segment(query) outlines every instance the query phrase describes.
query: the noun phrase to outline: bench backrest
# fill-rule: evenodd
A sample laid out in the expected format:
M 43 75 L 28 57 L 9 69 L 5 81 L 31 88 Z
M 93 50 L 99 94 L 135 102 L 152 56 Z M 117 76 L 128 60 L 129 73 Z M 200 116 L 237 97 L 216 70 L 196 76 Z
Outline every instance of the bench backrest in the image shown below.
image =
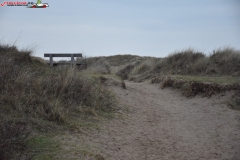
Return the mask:
M 46 53 L 45 52 L 44 57 L 50 57 L 50 66 L 53 67 L 53 57 L 71 57 L 71 63 L 72 65 L 76 62 L 74 62 L 74 57 L 82 57 L 82 54 L 80 53 L 73 53 L 69 54 L 65 53 L 57 54 L 50 53 Z
M 73 57 L 82 57 L 82 54 L 77 53 L 67 54 L 63 54 L 65 53 L 57 54 L 47 53 L 43 55 L 45 56 L 43 57 L 50 57 L 52 54 L 52 57 L 72 57 L 73 54 Z

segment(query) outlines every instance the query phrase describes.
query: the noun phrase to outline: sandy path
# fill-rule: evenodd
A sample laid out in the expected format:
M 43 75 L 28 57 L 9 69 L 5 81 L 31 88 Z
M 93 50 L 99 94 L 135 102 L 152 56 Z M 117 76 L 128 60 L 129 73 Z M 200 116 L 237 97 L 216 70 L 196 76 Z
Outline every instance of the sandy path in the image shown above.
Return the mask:
M 130 108 L 129 112 L 123 112 L 124 117 L 111 120 L 103 123 L 99 132 L 91 133 L 91 136 L 87 138 L 89 142 L 98 148 L 99 154 L 107 160 L 176 160 L 235 160 L 240 159 L 240 120 L 239 122 L 240 112 L 229 109 L 224 103 L 228 96 L 215 96 L 210 99 L 198 96 L 189 99 L 183 96 L 179 92 L 167 88 L 162 90 L 156 85 L 144 83 L 138 83 L 126 82 L 127 90 L 115 87 L 113 89 L 122 105 Z

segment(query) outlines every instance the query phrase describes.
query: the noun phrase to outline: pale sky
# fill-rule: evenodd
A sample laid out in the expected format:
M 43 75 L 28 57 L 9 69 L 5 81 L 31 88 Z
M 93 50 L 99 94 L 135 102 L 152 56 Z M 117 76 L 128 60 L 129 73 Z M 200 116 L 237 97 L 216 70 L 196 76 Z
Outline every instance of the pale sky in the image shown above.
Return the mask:
M 80 0 L 76 1 L 70 0 L 62 1 L 46 0 L 42 0 L 43 3 L 49 3 L 49 7 L 45 9 L 34 9 L 17 6 L 8 6 L 0 7 L 0 38 L 2 42 L 11 44 L 17 39 L 17 47 L 22 48 L 31 47 L 35 48 L 35 56 L 43 57 L 44 53 L 79 53 L 83 52 L 86 56 L 106 56 L 120 54 L 128 54 L 144 56 L 163 57 L 177 50 L 182 50 L 190 47 L 208 54 L 216 48 L 230 46 L 240 50 L 240 0 Z M 5 0 L 0 0 L 2 4 Z M 25 1 L 18 0 L 20 3 Z M 7 1 L 11 3 L 16 1 Z

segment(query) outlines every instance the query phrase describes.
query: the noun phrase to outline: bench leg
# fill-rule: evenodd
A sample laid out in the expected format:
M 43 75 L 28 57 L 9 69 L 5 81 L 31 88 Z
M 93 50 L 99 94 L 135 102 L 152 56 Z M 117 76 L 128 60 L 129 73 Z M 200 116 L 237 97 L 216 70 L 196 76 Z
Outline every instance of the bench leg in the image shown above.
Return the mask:
M 71 63 L 72 67 L 73 67 L 75 63 L 74 62 L 74 54 L 71 54 Z
M 50 58 L 50 67 L 53 67 L 53 58 L 51 53 Z

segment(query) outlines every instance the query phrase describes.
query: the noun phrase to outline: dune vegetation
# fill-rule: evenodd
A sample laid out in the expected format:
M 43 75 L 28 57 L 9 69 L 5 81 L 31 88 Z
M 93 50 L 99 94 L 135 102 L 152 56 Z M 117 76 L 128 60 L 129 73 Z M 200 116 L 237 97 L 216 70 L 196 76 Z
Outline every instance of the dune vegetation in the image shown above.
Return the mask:
M 226 48 L 218 49 L 213 51 L 210 55 L 206 55 L 202 52 L 196 51 L 193 49 L 188 49 L 180 51 L 177 51 L 164 58 L 153 58 L 149 57 L 140 63 L 135 62 L 127 65 L 123 68 L 117 72 L 117 75 L 122 76 L 124 79 L 126 72 L 131 80 L 137 77 L 135 75 L 150 75 L 153 77 L 157 75 L 183 75 L 206 76 L 223 76 L 227 75 L 234 76 L 240 76 L 240 51 L 233 48 Z
M 229 47 L 224 48 L 220 48 L 213 51 L 210 55 L 206 55 L 202 52 L 192 49 L 188 49 L 180 51 L 177 51 L 164 58 L 153 58 L 149 57 L 144 60 L 140 61 L 136 61 L 128 64 L 123 67 L 116 72 L 116 74 L 124 79 L 130 80 L 136 82 L 141 82 L 149 80 L 153 83 L 161 83 L 161 89 L 169 86 L 182 89 L 186 95 L 190 96 L 199 93 L 203 93 L 208 96 L 210 96 L 215 93 L 228 90 L 240 90 L 240 51 Z
M 0 75 L 0 133 L 0 159 L 31 159 L 36 155 L 39 148 L 38 146 L 38 136 L 53 130 L 58 131 L 62 129 L 73 130 L 77 130 L 81 125 L 78 120 L 94 116 L 100 115 L 103 113 L 108 113 L 113 112 L 116 105 L 116 100 L 114 95 L 103 84 L 100 77 L 87 76 L 75 68 L 61 66 L 63 67 L 50 68 L 42 59 L 32 57 L 32 50 L 18 50 L 16 46 L 5 45 L 1 44 L 0 47 L 0 66 L 1 70 Z
M 229 90 L 238 90 L 228 105 L 233 109 L 240 110 L 240 98 L 239 94 L 240 86 L 240 51 L 233 48 L 221 48 L 213 51 L 210 55 L 206 55 L 202 52 L 190 49 L 175 52 L 164 58 L 144 57 L 129 55 L 120 55 L 104 57 L 92 57 L 77 59 L 78 63 L 82 63 L 86 64 L 86 68 L 71 67 L 63 66 L 50 68 L 46 61 L 40 58 L 32 56 L 33 51 L 29 50 L 19 50 L 16 46 L 0 44 L 0 68 L 1 66 L 0 78 L 0 159 L 50 159 L 54 157 L 54 153 L 60 151 L 58 143 L 52 141 L 52 137 L 65 131 L 72 132 L 76 131 L 81 132 L 82 128 L 92 126 L 96 127 L 95 122 L 97 116 L 113 117 L 112 115 L 116 109 L 117 103 L 115 96 L 108 88 L 106 84 L 117 85 L 126 88 L 124 80 L 139 82 L 148 81 L 151 83 L 160 83 L 161 88 L 169 87 L 180 88 L 186 96 L 193 96 L 200 92 L 210 97 L 212 94 Z

